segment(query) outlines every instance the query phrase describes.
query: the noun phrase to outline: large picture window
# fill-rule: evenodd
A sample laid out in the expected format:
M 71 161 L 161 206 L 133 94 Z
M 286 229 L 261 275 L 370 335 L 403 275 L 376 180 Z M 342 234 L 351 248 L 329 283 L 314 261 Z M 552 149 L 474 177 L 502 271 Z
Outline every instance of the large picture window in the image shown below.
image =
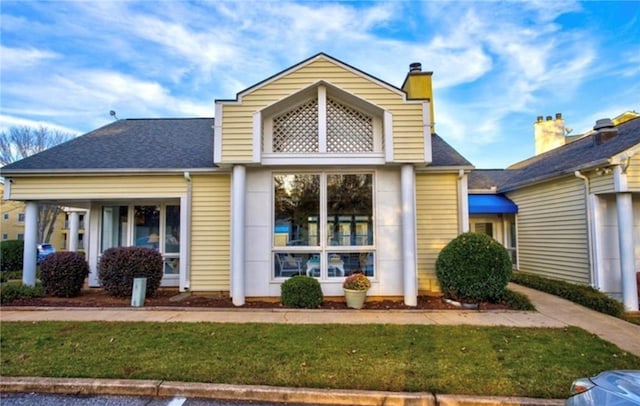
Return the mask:
M 311 174 L 274 174 L 274 204 L 273 265 L 275 278 L 288 277 L 299 274 L 317 277 L 321 279 L 345 277 L 355 272 L 363 272 L 368 276 L 373 277 L 375 273 L 374 217 L 373 212 L 373 175 L 369 173 L 339 174 L 330 173 L 315 173 Z

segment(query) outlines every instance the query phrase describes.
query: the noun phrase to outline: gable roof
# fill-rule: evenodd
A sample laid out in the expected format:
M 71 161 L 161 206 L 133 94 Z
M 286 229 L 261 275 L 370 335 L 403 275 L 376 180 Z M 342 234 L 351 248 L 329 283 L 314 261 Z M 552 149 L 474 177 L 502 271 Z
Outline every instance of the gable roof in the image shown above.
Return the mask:
M 216 103 L 235 102 L 240 101 L 243 96 L 256 90 L 287 75 L 292 72 L 312 63 L 317 60 L 322 59 L 327 60 L 333 63 L 353 72 L 395 92 L 406 96 L 406 92 L 402 89 L 344 62 L 329 55 L 323 52 L 320 52 L 257 83 L 237 93 L 235 99 L 216 99 Z
M 506 170 L 474 170 L 469 177 L 469 189 L 488 189 L 492 186 L 497 186 L 497 192 L 507 192 L 531 184 L 562 176 L 571 175 L 578 170 L 584 170 L 610 164 L 612 159 L 626 151 L 636 148 L 640 148 L 640 117 L 627 121 L 616 126 L 619 134 L 614 138 L 600 144 L 596 144 L 594 139 L 597 133 L 595 131 L 567 144 L 509 166 Z
M 177 170 L 203 168 L 210 169 L 215 167 L 213 160 L 213 118 L 182 118 L 178 119 L 125 119 L 117 121 L 69 141 L 3 167 L 1 171 L 3 175 L 17 173 L 91 171 L 105 172 L 112 171 L 128 171 Z
M 498 187 L 502 191 L 508 191 L 524 185 L 563 175 L 572 174 L 577 170 L 583 170 L 593 168 L 600 165 L 609 164 L 609 160 L 619 154 L 638 146 L 640 142 L 640 117 L 621 124 L 617 126 L 618 133 L 616 137 L 598 145 L 595 141 L 596 131 L 570 143 L 513 165 L 507 168 L 511 174 L 506 182 Z

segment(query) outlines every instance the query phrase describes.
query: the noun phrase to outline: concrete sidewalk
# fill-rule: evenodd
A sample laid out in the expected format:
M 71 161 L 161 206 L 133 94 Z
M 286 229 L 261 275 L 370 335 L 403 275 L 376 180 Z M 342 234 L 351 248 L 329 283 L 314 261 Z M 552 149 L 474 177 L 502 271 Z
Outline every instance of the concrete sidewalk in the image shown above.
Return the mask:
M 1 308 L 0 322 L 19 321 L 31 322 L 52 320 L 71 321 L 197 322 L 232 323 L 355 324 L 406 324 L 467 325 L 559 328 L 571 325 L 580 327 L 616 345 L 625 351 L 640 356 L 640 326 L 593 311 L 558 297 L 510 283 L 509 288 L 528 296 L 538 311 L 531 312 L 462 310 L 458 311 L 385 310 L 317 310 L 275 309 L 271 310 L 245 309 L 141 308 Z M 420 393 L 394 393 L 370 391 L 342 391 L 301 388 L 281 388 L 154 381 L 142 381 L 0 377 L 0 392 L 23 391 L 88 394 L 147 394 L 153 396 L 184 396 L 335 405 L 554 405 L 562 405 L 565 401 L 525 398 L 481 397 Z

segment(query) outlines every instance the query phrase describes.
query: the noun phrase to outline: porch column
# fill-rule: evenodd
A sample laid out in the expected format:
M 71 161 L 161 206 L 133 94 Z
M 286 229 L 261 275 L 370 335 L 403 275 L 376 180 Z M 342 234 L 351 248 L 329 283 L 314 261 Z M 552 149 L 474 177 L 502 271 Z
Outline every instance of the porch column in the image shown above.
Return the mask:
M 401 190 L 402 212 L 402 260 L 404 295 L 404 303 L 408 306 L 417 306 L 417 284 L 416 261 L 416 242 L 415 195 L 415 177 L 413 165 L 403 165 L 401 169 Z
M 31 287 L 35 286 L 36 278 L 37 255 L 38 233 L 38 204 L 35 202 L 26 202 L 25 205 L 24 240 L 23 259 L 23 284 Z
M 245 302 L 245 285 L 244 276 L 245 272 L 244 268 L 245 256 L 245 210 L 246 188 L 246 168 L 241 165 L 235 165 L 232 173 L 231 222 L 231 289 L 232 301 L 235 306 L 242 306 Z
M 639 311 L 638 295 L 635 272 L 633 225 L 632 193 L 616 193 L 619 247 L 621 276 L 623 299 L 624 307 L 626 311 Z
M 68 246 L 68 251 L 73 252 L 78 252 L 79 224 L 79 212 L 69 212 L 69 223 Z

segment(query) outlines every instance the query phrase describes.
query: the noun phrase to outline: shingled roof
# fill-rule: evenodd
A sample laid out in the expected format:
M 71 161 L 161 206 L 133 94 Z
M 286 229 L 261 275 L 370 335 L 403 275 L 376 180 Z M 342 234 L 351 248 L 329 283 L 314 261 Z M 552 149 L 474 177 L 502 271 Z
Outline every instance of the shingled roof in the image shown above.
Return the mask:
M 607 164 L 609 159 L 640 144 L 640 117 L 617 125 L 618 135 L 614 138 L 597 145 L 594 139 L 596 135 L 595 131 L 570 143 L 512 165 L 505 170 L 477 170 L 472 172 L 469 179 L 469 189 L 488 189 L 492 186 L 497 186 L 497 192 L 506 192 L 530 184 L 535 183 L 563 175 L 571 175 L 577 170 L 593 168 L 599 165 Z
M 213 168 L 213 132 L 214 118 L 181 118 L 179 119 L 126 119 L 120 120 L 32 156 L 8 165 L 1 169 L 3 175 L 19 172 L 31 172 L 104 171 L 176 170 L 180 169 Z
M 430 166 L 472 166 L 472 164 L 439 136 L 440 135 L 434 134 L 432 136 L 432 162 Z
M 180 170 L 214 168 L 213 157 L 213 118 L 189 118 L 187 119 L 128 119 L 120 120 L 37 154 L 3 167 L 1 171 L 3 175 L 28 172 L 109 171 Z M 433 166 L 472 166 L 467 160 L 437 135 L 432 135 Z

